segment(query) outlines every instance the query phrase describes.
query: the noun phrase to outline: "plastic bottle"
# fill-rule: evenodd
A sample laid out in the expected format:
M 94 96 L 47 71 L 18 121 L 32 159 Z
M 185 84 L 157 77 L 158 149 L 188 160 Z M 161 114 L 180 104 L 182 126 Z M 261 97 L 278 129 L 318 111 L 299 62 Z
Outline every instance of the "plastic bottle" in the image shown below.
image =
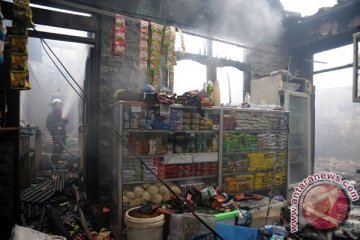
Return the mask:
M 245 100 L 245 103 L 250 103 L 250 101 L 251 101 L 249 92 L 246 92 L 244 100 Z
M 274 234 L 282 236 L 287 236 L 288 233 L 285 227 L 283 226 L 271 225 L 267 225 L 260 228 L 260 230 L 263 234 L 272 235 Z
M 216 134 L 212 139 L 212 152 L 217 152 L 217 139 Z
M 205 82 L 204 81 L 202 90 L 205 92 L 207 92 L 207 83 Z
M 215 83 L 213 89 L 213 105 L 216 106 L 220 106 L 220 89 L 218 81 L 215 81 Z
M 213 82 L 209 80 L 207 84 L 207 92 L 209 96 L 211 96 L 213 91 Z

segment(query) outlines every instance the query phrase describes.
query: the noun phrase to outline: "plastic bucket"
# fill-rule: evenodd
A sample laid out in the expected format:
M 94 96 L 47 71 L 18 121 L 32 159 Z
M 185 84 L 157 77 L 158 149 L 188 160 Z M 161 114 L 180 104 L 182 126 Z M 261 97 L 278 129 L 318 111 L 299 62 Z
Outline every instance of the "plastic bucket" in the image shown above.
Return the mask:
M 130 209 L 126 211 L 125 216 L 125 222 L 127 229 L 127 240 L 163 240 L 163 228 L 165 221 L 164 213 L 156 217 L 150 218 L 136 218 L 129 215 L 129 212 L 135 209 L 139 208 L 140 207 L 136 207 Z

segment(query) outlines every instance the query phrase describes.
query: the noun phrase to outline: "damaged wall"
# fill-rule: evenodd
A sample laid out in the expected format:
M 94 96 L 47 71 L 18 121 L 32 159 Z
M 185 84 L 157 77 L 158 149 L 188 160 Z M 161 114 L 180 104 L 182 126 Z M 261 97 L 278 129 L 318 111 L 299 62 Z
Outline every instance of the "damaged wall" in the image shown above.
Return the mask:
M 140 31 L 139 33 L 140 22 L 126 21 L 126 45 L 125 54 L 122 56 L 117 56 L 111 55 L 112 43 L 112 31 L 114 22 L 114 18 L 106 17 L 102 17 L 101 26 L 101 39 L 100 72 L 100 84 L 99 88 L 100 92 L 100 107 L 105 116 L 110 116 L 110 111 L 111 105 L 116 99 L 116 93 L 118 89 L 127 89 L 133 92 L 140 92 L 139 86 L 140 88 L 147 80 L 145 71 L 139 69 L 139 43 Z M 110 130 L 104 123 L 100 123 L 100 142 L 99 140 L 100 158 L 99 166 L 100 174 L 100 194 L 104 201 L 106 201 L 109 195 L 110 177 Z
M 276 46 L 277 45 L 262 45 L 257 48 L 263 49 L 265 51 L 255 51 L 249 52 L 246 60 L 250 63 L 251 69 L 251 80 L 257 79 L 262 77 L 267 76 L 272 72 L 281 69 L 288 69 L 288 63 L 289 59 L 287 49 L 286 49 L 280 45 Z

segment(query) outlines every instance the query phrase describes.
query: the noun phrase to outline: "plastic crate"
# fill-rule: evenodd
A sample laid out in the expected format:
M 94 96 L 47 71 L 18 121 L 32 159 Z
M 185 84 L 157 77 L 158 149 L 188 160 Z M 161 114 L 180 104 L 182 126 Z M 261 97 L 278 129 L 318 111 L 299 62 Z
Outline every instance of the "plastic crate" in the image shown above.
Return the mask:
M 224 224 L 216 224 L 216 232 L 225 240 L 253 240 L 261 240 L 261 233 L 257 230 L 259 229 L 248 227 L 244 227 L 232 225 Z

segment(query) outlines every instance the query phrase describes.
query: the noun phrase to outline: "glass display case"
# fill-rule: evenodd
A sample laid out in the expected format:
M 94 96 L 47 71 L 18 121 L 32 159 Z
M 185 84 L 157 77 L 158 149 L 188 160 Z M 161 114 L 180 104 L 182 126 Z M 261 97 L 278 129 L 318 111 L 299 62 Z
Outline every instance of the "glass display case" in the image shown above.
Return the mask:
M 311 158 L 311 140 L 311 94 L 314 92 L 309 81 L 305 79 L 295 77 L 287 73 L 280 73 L 282 72 L 251 81 L 251 102 L 255 104 L 274 104 L 282 106 L 287 111 L 289 111 L 289 144 L 288 153 L 289 157 L 288 170 L 288 185 L 291 187 L 301 181 L 310 174 L 311 174 L 313 161 Z
M 290 185 L 298 183 L 304 179 L 311 174 L 311 168 L 312 170 L 311 161 L 311 144 L 310 131 L 311 127 L 310 116 L 310 96 L 304 93 L 288 91 L 285 91 L 285 109 L 290 110 L 289 125 L 290 130 L 289 135 L 289 166 L 288 170 L 289 178 L 288 180 Z
M 240 109 L 224 109 L 223 111 L 223 127 L 221 133 L 223 142 L 220 150 L 221 156 L 220 162 L 222 171 L 222 185 L 225 192 L 232 193 L 245 192 L 249 193 L 254 192 L 261 193 L 266 196 L 281 195 L 286 196 L 287 186 L 287 175 L 286 171 L 287 167 L 288 129 L 287 130 L 288 113 L 280 111 Z

